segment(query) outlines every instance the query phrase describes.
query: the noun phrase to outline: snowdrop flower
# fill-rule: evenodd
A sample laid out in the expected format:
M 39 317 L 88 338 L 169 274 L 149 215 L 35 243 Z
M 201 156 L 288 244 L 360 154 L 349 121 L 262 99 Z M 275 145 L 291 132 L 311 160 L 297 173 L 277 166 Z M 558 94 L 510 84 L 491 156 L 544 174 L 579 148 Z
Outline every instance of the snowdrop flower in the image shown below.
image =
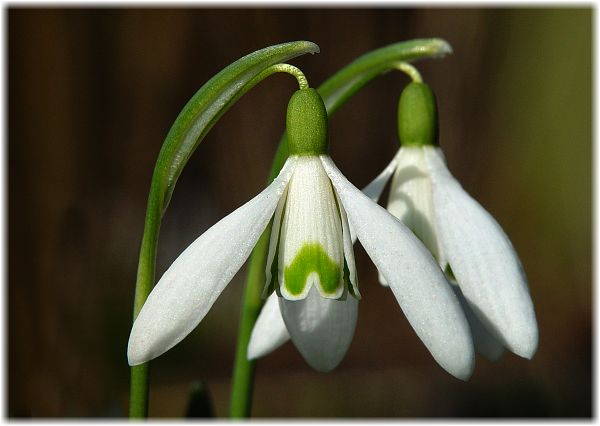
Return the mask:
M 409 227 L 429 249 L 438 261 L 442 269 L 448 271 L 449 280 L 455 287 L 470 322 L 477 351 L 491 359 L 497 359 L 502 353 L 503 346 L 521 357 L 530 359 L 536 351 L 538 342 L 538 330 L 533 306 L 528 289 L 526 277 L 519 259 L 510 241 L 500 226 L 488 212 L 466 192 L 448 170 L 443 153 L 438 146 L 437 109 L 435 97 L 429 86 L 418 81 L 407 85 L 400 98 L 398 112 L 398 129 L 401 147 L 392 161 L 378 177 L 363 190 L 376 202 L 393 174 L 387 209 Z M 380 276 L 380 281 L 385 284 L 385 276 Z
M 411 325 L 438 363 L 453 375 L 466 380 L 473 370 L 474 354 L 471 333 L 459 302 L 433 257 L 408 228 L 352 185 L 337 168 L 327 153 L 328 142 L 327 115 L 322 99 L 314 89 L 301 89 L 293 95 L 288 106 L 287 121 L 289 157 L 277 178 L 257 196 L 213 226 L 190 245 L 167 270 L 154 288 L 133 325 L 128 346 L 129 365 L 140 364 L 158 356 L 174 346 L 195 328 L 248 257 L 258 238 L 272 219 L 272 228 L 266 270 L 265 295 L 275 291 L 268 303 L 279 307 L 281 313 L 274 322 L 280 319 L 293 342 L 310 365 L 321 371 L 331 370 L 341 361 L 354 335 L 359 295 L 350 230 L 350 226 L 387 282 Z

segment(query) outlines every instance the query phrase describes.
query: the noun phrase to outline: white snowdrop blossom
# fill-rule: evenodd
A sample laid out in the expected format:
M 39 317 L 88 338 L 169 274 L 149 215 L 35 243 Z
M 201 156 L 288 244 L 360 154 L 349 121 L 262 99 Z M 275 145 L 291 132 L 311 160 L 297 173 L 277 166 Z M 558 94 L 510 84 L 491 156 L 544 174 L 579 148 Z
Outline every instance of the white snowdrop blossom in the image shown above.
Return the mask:
M 289 157 L 276 179 L 257 196 L 210 228 L 186 249 L 163 275 L 149 296 L 133 326 L 129 340 L 128 357 L 130 365 L 140 364 L 160 355 L 178 343 L 198 325 L 225 287 L 244 263 L 265 228 L 272 221 L 269 253 L 267 257 L 265 295 L 273 292 L 257 324 L 267 330 L 252 337 L 251 347 L 272 346 L 290 338 L 307 362 L 318 371 L 329 371 L 337 366 L 347 351 L 354 333 L 359 297 L 350 227 L 390 286 L 410 324 L 438 363 L 453 375 L 465 379 L 471 375 L 474 363 L 473 343 L 468 323 L 457 297 L 431 254 L 407 227 L 351 184 L 338 169 L 327 154 L 327 116 L 322 100 L 314 89 L 302 89 L 295 93 L 288 106 L 287 125 Z
M 378 200 L 387 181 L 393 174 L 387 207 L 388 211 L 407 225 L 428 248 L 438 261 L 442 270 L 448 271 L 449 281 L 455 286 L 464 307 L 472 329 L 476 350 L 491 359 L 497 359 L 501 355 L 503 346 L 519 356 L 530 359 L 536 351 L 538 342 L 538 328 L 525 274 L 518 256 L 509 239 L 495 219 L 475 200 L 467 193 L 449 171 L 442 150 L 429 139 L 422 142 L 413 139 L 419 132 L 414 129 L 407 129 L 408 123 L 402 120 L 402 96 L 399 107 L 399 133 L 403 145 L 389 165 L 384 170 L 364 191 L 374 201 Z M 428 91 L 428 86 L 414 84 L 405 90 Z M 437 120 L 435 104 L 433 120 Z M 385 277 L 380 276 L 380 281 L 385 284 Z M 438 137 L 434 130 L 430 137 Z M 415 99 L 410 106 L 415 110 Z M 431 92 L 431 101 L 436 102 Z M 409 92 L 407 96 L 415 96 Z
M 448 170 L 441 149 L 433 146 L 408 146 L 401 148 L 390 165 L 365 191 L 374 200 L 378 199 L 389 177 L 393 174 L 387 209 L 406 224 L 434 254 L 442 269 L 447 270 L 454 279 L 449 279 L 457 288 L 471 326 L 477 351 L 491 359 L 496 359 L 502 354 L 502 345 L 518 355 L 530 359 L 537 349 L 538 337 L 537 323 L 523 268 L 509 239 L 493 217 L 465 191 Z M 385 277 L 380 275 L 381 284 L 386 284 Z

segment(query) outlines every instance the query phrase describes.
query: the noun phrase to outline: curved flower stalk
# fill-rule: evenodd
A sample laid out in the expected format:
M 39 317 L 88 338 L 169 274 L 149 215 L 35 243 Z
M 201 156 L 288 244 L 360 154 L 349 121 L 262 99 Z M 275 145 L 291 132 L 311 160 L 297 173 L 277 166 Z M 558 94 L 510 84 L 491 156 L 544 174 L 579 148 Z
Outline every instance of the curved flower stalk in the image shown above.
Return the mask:
M 435 97 L 429 86 L 421 82 L 413 82 L 405 88 L 400 98 L 398 113 L 398 129 L 401 147 L 389 165 L 364 191 L 374 202 L 378 200 L 387 182 L 393 175 L 387 209 L 409 227 L 429 249 L 447 273 L 450 282 L 458 286 L 457 293 L 462 301 L 473 332 L 477 351 L 493 361 L 501 356 L 503 346 L 519 356 L 530 359 L 537 349 L 538 339 L 537 323 L 525 275 L 520 260 L 509 239 L 495 219 L 463 189 L 447 168 L 444 156 L 438 145 L 437 108 Z M 380 281 L 386 285 L 385 277 L 380 276 Z
M 163 275 L 148 298 L 132 328 L 128 349 L 128 358 L 131 365 L 142 363 L 160 355 L 178 343 L 198 325 L 227 284 L 242 265 L 268 223 L 273 220 L 267 266 L 266 294 L 275 290 L 286 328 L 293 342 L 310 365 L 323 372 L 335 367 L 345 354 L 354 333 L 359 295 L 349 224 L 371 258 L 390 286 L 409 322 L 439 364 L 453 375 L 465 379 L 472 373 L 474 358 L 471 334 L 459 302 L 433 257 L 408 228 L 352 185 L 337 168 L 327 153 L 327 116 L 322 99 L 314 89 L 302 89 L 295 93 L 288 106 L 287 131 L 290 156 L 276 179 L 260 194 L 216 224 L 189 246 Z

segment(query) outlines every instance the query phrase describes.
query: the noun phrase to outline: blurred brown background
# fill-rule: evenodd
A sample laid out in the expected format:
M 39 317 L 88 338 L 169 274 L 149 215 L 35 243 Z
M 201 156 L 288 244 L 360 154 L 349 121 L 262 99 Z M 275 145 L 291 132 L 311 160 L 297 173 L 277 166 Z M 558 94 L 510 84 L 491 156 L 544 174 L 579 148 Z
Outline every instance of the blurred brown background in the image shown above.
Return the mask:
M 439 98 L 441 142 L 452 171 L 468 191 L 494 215 L 512 239 L 527 272 L 540 328 L 540 349 L 530 363 L 508 352 L 495 364 L 479 357 L 473 378 L 465 384 L 442 371 L 408 325 L 390 291 L 378 285 L 376 271 L 361 247 L 356 249 L 362 298 L 356 336 L 344 361 L 332 374 L 312 372 L 290 342 L 258 363 L 253 416 L 308 417 L 592 416 L 591 208 L 592 152 L 592 13 L 590 9 L 299 9 L 280 10 L 258 9 L 114 9 L 8 9 L 8 188 L 9 192 L 8 325 L 8 416 L 125 416 L 129 375 L 125 351 L 129 331 L 136 264 L 151 173 L 163 139 L 181 108 L 203 83 L 225 66 L 249 52 L 281 42 L 304 39 L 318 43 L 322 53 L 290 61 L 301 67 L 314 87 L 362 53 L 397 41 L 425 37 L 443 37 L 453 45 L 454 54 L 443 59 L 421 61 L 417 65 Z M 158 257 L 158 276 L 204 230 L 257 193 L 263 186 L 283 126 L 287 101 L 297 86 L 293 78 L 279 74 L 260 84 L 228 111 L 198 149 L 180 179 L 162 227 Z M 185 341 L 152 363 L 151 417 L 182 417 L 192 380 L 207 381 L 218 416 L 226 416 L 244 273 L 242 269 L 198 328 Z M 341 170 L 360 188 L 376 175 L 396 151 L 396 101 L 407 77 L 391 72 L 366 87 L 331 119 L 331 153 Z

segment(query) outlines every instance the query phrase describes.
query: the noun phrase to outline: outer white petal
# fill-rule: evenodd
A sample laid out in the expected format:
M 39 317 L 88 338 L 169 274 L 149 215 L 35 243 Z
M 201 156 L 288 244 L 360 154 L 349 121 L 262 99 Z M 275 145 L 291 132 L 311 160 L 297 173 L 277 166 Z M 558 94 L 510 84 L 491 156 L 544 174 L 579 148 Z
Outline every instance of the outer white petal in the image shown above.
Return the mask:
M 538 331 L 533 305 L 529 294 L 525 275 L 516 253 L 508 238 L 499 225 L 486 210 L 468 195 L 447 169 L 441 151 L 431 146 L 426 153 L 431 176 L 437 228 L 445 254 L 462 291 L 472 309 L 486 327 L 490 331 L 500 338 L 506 347 L 516 354 L 526 358 L 531 358 L 537 349 Z
M 353 250 L 353 242 L 351 237 L 350 228 L 347 215 L 338 196 L 334 191 L 338 205 L 342 224 L 342 228 L 344 249 L 344 256 L 349 272 L 349 278 L 352 288 L 354 296 L 360 299 L 361 297 L 358 287 L 356 268 Z
M 504 347 L 501 341 L 494 337 L 485 327 L 473 312 L 470 307 L 468 302 L 465 298 L 457 284 L 453 282 L 452 287 L 463 309 L 471 330 L 474 346 L 476 351 L 491 361 L 496 361 L 501 357 L 504 351 Z
M 283 298 L 279 298 L 280 309 L 286 326 L 294 344 L 308 364 L 316 370 L 322 372 L 328 372 L 335 368 L 341 361 L 349 348 L 355 329 L 358 307 L 358 301 L 349 295 L 345 300 L 330 299 L 321 297 L 318 291 L 313 286 L 305 299 L 292 301 Z
M 280 229 L 283 212 L 287 198 L 287 186 L 279 201 L 273 216 L 273 223 L 271 231 L 267 261 L 265 267 L 265 284 L 263 292 L 263 299 L 268 293 L 272 277 L 272 266 L 279 243 Z
M 157 357 L 178 343 L 193 330 L 204 317 L 222 291 L 245 261 L 268 223 L 285 188 L 295 165 L 295 161 L 288 160 L 277 178 L 261 193 L 214 225 L 191 244 L 174 262 L 164 274 L 152 291 L 133 325 L 128 346 L 128 359 L 130 365 L 136 365 Z
M 397 153 L 392 160 L 388 165 L 375 179 L 362 189 L 362 191 L 364 194 L 375 202 L 379 202 L 378 201 L 381 195 L 385 186 L 397 167 Z
M 267 299 L 253 328 L 248 348 L 247 355 L 248 359 L 252 360 L 261 357 L 270 353 L 282 345 L 291 338 L 287 330 L 279 307 L 278 298 L 276 293 L 272 293 Z
M 375 202 L 378 202 L 381 195 L 386 185 L 390 178 L 393 174 L 397 166 L 397 158 L 398 154 L 396 154 L 389 164 L 384 169 L 375 179 L 362 189 L 363 193 Z M 356 242 L 357 238 L 354 231 L 350 224 L 349 231 L 350 229 L 351 240 L 353 244 Z M 382 282 L 383 285 L 388 285 L 386 284 Z
M 451 374 L 465 381 L 471 375 L 474 365 L 474 352 L 469 326 L 458 301 L 446 280 L 444 275 L 430 253 L 418 240 L 408 228 L 382 208 L 373 202 L 350 183 L 341 173 L 328 156 L 321 156 L 324 166 L 332 181 L 360 241 L 380 272 L 384 275 L 410 324 L 439 364 Z

